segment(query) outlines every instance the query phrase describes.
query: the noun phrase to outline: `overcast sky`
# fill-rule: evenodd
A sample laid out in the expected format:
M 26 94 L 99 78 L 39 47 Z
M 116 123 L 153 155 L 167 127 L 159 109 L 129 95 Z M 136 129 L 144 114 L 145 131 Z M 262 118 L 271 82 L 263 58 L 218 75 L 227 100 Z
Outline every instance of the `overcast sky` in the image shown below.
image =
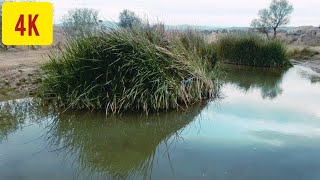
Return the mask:
M 211 26 L 249 26 L 252 19 L 255 18 L 259 10 L 266 7 L 270 4 L 271 0 L 50 0 L 53 2 L 55 10 L 55 21 L 58 22 L 67 11 L 73 8 L 82 8 L 84 7 L 96 9 L 100 11 L 102 17 L 107 20 L 118 21 L 119 12 L 124 9 L 128 9 L 134 11 L 142 17 L 148 17 L 154 21 L 158 20 L 167 24 L 174 25 L 185 24 Z M 294 7 L 294 12 L 289 26 L 294 26 L 311 25 L 316 26 L 320 25 L 320 0 L 290 0 Z

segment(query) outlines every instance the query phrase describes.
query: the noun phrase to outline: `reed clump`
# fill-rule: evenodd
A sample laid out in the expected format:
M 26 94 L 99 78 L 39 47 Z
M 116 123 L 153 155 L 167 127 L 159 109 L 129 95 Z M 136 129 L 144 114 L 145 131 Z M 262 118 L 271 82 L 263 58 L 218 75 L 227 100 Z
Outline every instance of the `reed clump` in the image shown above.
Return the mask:
M 216 81 L 217 68 L 207 68 L 216 66 L 214 61 L 209 61 L 210 57 L 204 52 L 199 54 L 199 48 L 186 47 L 187 43 L 192 44 L 192 39 L 183 40 L 184 34 L 177 35 L 173 32 L 167 32 L 163 25 L 157 26 L 144 25 L 144 26 L 128 29 L 116 28 L 83 38 L 69 41 L 64 48 L 50 55 L 50 61 L 42 67 L 46 75 L 42 82 L 39 93 L 44 102 L 53 102 L 59 106 L 64 108 L 98 110 L 102 109 L 107 112 L 118 113 L 122 111 L 164 111 L 190 105 L 193 103 L 209 99 L 214 97 L 218 91 L 219 85 Z
M 217 52 L 221 61 L 232 64 L 241 65 L 255 66 L 264 67 L 286 67 L 291 65 L 291 64 L 287 55 L 287 49 L 285 44 L 276 39 L 268 39 L 252 33 L 230 33 L 232 34 L 223 35 L 218 39 L 217 46 Z

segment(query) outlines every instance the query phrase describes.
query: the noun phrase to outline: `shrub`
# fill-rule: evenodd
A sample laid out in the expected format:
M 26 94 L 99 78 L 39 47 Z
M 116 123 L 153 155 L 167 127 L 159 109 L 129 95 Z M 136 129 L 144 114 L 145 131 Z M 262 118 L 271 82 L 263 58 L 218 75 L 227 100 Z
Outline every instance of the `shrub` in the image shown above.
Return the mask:
M 202 59 L 199 54 L 185 48 L 178 36 L 168 36 L 163 28 L 153 27 L 147 25 L 143 27 L 138 27 L 131 29 L 110 29 L 97 35 L 79 39 L 66 45 L 65 49 L 50 55 L 50 62 L 43 66 L 46 76 L 42 84 L 40 94 L 45 101 L 53 101 L 59 105 L 66 108 L 81 109 L 104 109 L 108 112 L 116 113 L 122 111 L 154 111 L 167 110 L 211 98 L 215 95 L 215 91 L 218 86 L 212 79 L 214 68 L 207 68 L 209 63 Z
M 97 10 L 85 8 L 82 8 L 78 9 L 73 9 L 67 12 L 69 13 L 63 17 L 63 29 L 65 34 L 73 38 L 79 38 L 84 37 L 96 32 L 99 26 L 99 21 L 98 19 L 99 13 Z
M 219 57 L 223 62 L 228 63 L 242 65 L 256 66 L 265 67 L 282 67 L 289 66 L 290 62 L 287 56 L 286 47 L 283 43 L 278 40 L 274 39 L 267 39 L 262 37 L 255 34 L 243 33 L 235 33 L 221 36 L 218 40 L 218 53 Z
M 133 12 L 129 10 L 126 9 L 122 11 L 119 15 L 119 25 L 124 28 L 132 28 L 132 27 L 141 25 L 142 21 L 140 17 L 139 17 Z

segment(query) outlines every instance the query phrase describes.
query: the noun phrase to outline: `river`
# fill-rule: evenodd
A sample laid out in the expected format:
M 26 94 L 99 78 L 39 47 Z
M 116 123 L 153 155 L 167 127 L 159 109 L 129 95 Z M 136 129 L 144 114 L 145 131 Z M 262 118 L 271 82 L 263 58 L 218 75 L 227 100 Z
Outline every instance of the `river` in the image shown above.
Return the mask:
M 161 180 L 179 179 L 258 180 L 302 180 L 320 180 L 320 75 L 308 68 L 296 66 L 288 70 L 283 70 L 225 67 L 227 74 L 222 90 L 220 99 L 204 104 L 198 104 L 184 111 L 177 111 L 148 115 L 131 113 L 122 115 L 105 117 L 105 113 L 65 112 L 57 112 L 50 108 L 37 107 L 31 98 L 0 102 L 0 180 L 14 180 L 57 179 L 61 180 L 78 179 L 150 179 Z

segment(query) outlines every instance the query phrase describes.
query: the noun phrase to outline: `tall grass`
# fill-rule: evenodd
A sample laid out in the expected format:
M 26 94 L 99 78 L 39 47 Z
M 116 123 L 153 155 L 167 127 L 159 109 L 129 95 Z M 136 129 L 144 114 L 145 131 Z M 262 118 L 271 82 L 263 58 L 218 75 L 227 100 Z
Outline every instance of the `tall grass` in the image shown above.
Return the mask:
M 319 55 L 319 52 L 316 51 L 308 47 L 306 47 L 301 49 L 297 48 L 293 49 L 288 51 L 288 55 L 291 59 L 300 60 L 308 60 L 314 58 L 314 56 Z
M 214 62 L 209 62 L 205 57 L 196 50 L 191 50 L 186 47 L 186 41 L 182 41 L 181 36 L 171 35 L 164 30 L 161 26 L 146 26 L 129 29 L 110 29 L 97 35 L 71 41 L 67 43 L 66 47 L 50 55 L 50 62 L 43 66 L 46 75 L 42 83 L 40 90 L 40 94 L 45 101 L 53 101 L 58 105 L 65 108 L 80 109 L 104 109 L 108 112 L 117 113 L 121 111 L 156 111 L 167 110 L 189 105 L 202 100 L 212 98 L 217 91 L 218 85 L 214 81 L 215 68 L 208 68 L 209 64 L 213 66 Z
M 196 30 L 189 29 L 181 33 L 182 32 L 177 33 L 184 47 L 189 51 L 193 51 L 199 55 L 200 55 L 203 60 L 210 63 L 210 65 L 206 67 L 210 68 L 214 68 L 218 60 L 217 48 L 215 43 L 210 42 L 205 38 L 204 34 L 202 34 L 196 31 Z
M 219 57 L 223 62 L 240 65 L 244 65 L 266 67 L 282 67 L 289 66 L 290 62 L 288 58 L 286 53 L 287 49 L 283 43 L 278 40 L 274 39 L 270 39 L 264 38 L 258 35 L 250 33 L 234 33 L 221 36 L 218 40 L 218 51 Z

